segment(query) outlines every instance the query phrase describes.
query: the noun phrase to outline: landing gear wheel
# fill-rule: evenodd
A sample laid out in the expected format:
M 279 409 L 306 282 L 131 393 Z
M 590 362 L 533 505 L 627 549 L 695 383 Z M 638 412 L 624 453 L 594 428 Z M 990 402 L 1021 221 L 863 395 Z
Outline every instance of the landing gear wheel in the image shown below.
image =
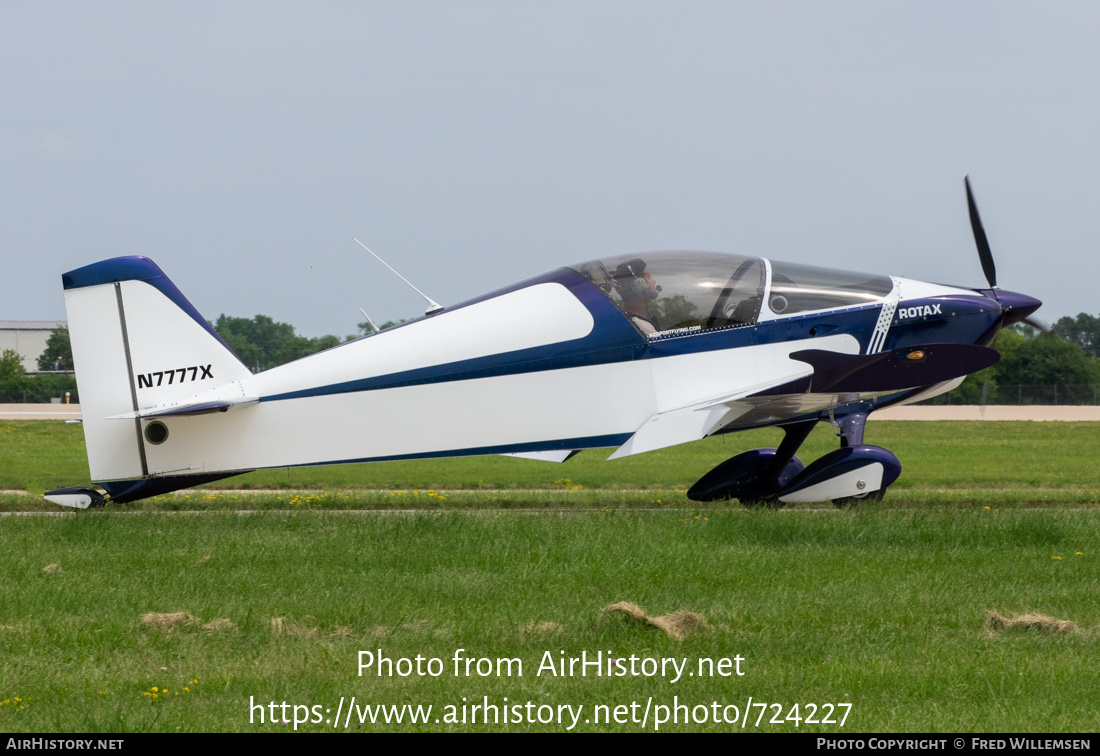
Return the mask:
M 45 499 L 53 503 L 76 509 L 92 509 L 105 507 L 106 498 L 100 491 L 85 487 L 68 487 L 47 492 L 43 495 Z
M 835 506 L 839 508 L 850 508 L 865 502 L 877 502 L 882 501 L 885 495 L 885 489 L 879 490 L 854 496 L 839 498 L 832 501 Z

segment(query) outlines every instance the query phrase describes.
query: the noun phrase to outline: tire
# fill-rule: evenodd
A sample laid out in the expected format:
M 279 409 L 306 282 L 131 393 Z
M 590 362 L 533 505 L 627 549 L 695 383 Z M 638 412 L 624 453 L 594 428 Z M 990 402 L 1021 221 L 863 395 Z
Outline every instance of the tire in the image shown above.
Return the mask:
M 835 506 L 839 508 L 851 508 L 865 502 L 877 502 L 882 501 L 885 495 L 885 488 L 879 490 L 860 495 L 840 498 L 832 501 Z

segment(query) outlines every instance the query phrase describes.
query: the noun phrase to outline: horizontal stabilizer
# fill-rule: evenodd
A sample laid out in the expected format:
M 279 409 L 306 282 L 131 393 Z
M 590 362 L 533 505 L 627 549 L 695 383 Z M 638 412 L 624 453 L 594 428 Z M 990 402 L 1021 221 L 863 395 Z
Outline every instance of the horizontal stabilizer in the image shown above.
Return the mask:
M 938 383 L 976 372 L 994 364 L 1000 359 L 999 353 L 987 347 L 962 344 L 930 344 L 902 348 L 870 355 L 852 355 L 823 350 L 805 350 L 794 352 L 789 357 L 812 365 L 814 372 L 810 391 L 815 393 L 893 391 Z
M 228 411 L 231 407 L 255 404 L 259 402 L 258 397 L 247 397 L 230 400 L 221 400 L 202 402 L 168 407 L 152 408 L 110 416 L 110 419 L 125 419 L 179 416 L 195 416 Z

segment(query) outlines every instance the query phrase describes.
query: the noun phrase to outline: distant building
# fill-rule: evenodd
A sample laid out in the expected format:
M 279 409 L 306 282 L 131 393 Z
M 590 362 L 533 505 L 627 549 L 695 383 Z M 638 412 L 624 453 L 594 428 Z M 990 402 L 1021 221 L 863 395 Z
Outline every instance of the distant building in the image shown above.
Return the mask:
M 0 351 L 11 349 L 19 353 L 23 360 L 24 367 L 29 373 L 38 371 L 37 360 L 45 349 L 47 342 L 52 331 L 59 327 L 67 327 L 67 321 L 22 321 L 0 320 Z

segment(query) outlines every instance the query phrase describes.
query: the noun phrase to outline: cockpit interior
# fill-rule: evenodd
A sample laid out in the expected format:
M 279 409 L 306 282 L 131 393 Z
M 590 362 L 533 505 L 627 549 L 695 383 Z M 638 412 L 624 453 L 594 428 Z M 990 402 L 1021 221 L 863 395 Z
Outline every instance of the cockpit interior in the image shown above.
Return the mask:
M 728 253 L 702 252 L 655 252 L 606 258 L 568 266 L 591 282 L 648 338 L 752 325 L 760 321 L 815 311 L 872 304 L 888 295 L 895 285 L 889 277 L 808 266 Z

